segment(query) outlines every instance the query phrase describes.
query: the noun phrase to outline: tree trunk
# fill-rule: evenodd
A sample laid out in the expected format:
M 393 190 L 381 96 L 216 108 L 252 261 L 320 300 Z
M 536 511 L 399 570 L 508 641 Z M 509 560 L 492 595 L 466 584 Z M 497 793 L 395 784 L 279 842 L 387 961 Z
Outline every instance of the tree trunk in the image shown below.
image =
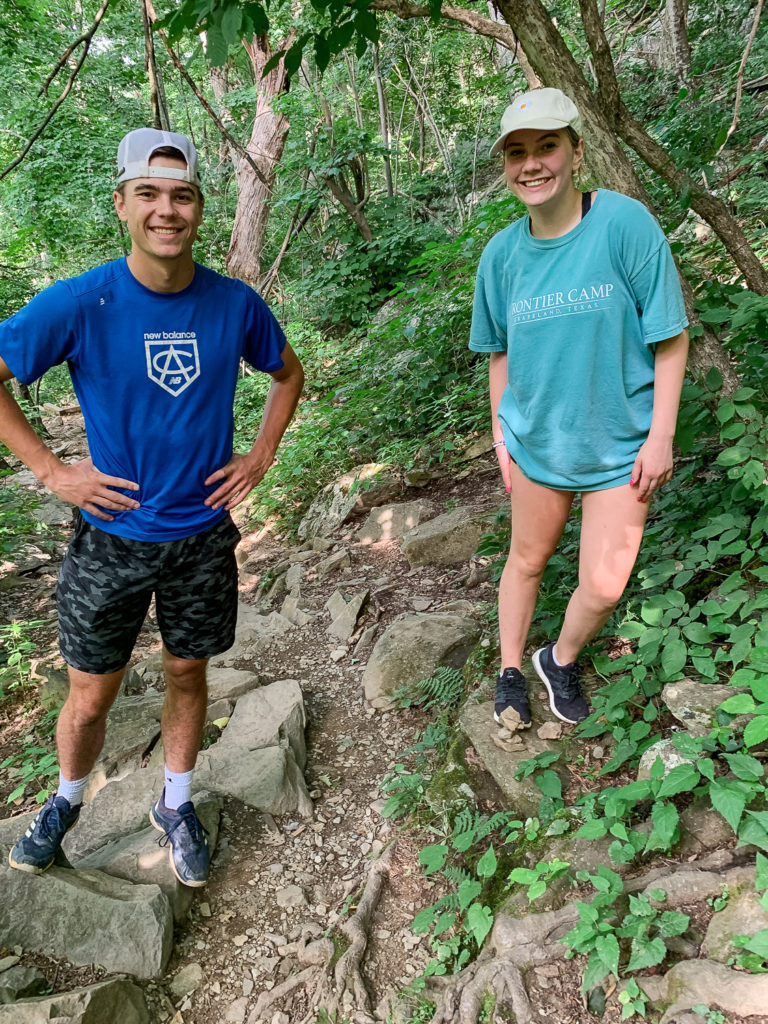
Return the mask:
M 378 56 L 378 44 L 373 42 L 372 48 L 374 73 L 377 93 L 380 130 L 383 146 L 389 151 L 390 146 L 389 123 L 389 111 L 385 89 L 381 74 Z M 391 198 L 394 194 L 390 155 L 388 151 L 384 156 L 385 175 L 387 194 Z
M 691 53 L 687 30 L 688 0 L 666 0 L 665 8 L 660 17 L 662 35 L 664 66 L 675 74 L 680 84 L 687 84 L 690 75 Z
M 262 274 L 261 261 L 271 203 L 272 191 L 289 128 L 289 118 L 273 109 L 273 100 L 289 89 L 289 79 L 282 60 L 263 78 L 263 70 L 273 53 L 266 33 L 242 42 L 252 62 L 255 80 L 259 87 L 252 131 L 246 150 L 263 175 L 264 180 L 259 180 L 246 160 L 241 157 L 234 160 L 239 192 L 226 266 L 230 275 L 241 279 L 253 287 L 257 287 Z M 287 51 L 295 37 L 295 30 L 291 30 L 287 38 L 278 47 Z

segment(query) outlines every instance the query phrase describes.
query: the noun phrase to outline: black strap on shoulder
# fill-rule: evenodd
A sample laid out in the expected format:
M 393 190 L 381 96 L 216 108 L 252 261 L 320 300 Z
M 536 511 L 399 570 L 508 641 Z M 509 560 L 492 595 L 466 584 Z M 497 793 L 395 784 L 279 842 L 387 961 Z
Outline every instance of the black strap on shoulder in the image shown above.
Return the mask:
M 592 195 L 590 190 L 586 192 L 582 193 L 582 197 L 581 212 L 582 219 L 584 218 L 591 208 L 592 200 Z

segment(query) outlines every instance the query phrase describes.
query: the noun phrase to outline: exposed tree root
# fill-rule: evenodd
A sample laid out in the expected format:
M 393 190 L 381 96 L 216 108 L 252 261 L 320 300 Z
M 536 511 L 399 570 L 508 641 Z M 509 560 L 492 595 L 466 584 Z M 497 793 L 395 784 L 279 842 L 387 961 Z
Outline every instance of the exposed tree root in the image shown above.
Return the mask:
M 431 977 L 423 994 L 437 1004 L 430 1024 L 476 1024 L 488 993 L 495 995 L 497 1007 L 510 1009 L 518 1024 L 540 1024 L 541 1018 L 530 1001 L 525 982 L 525 972 L 534 967 L 564 959 L 567 949 L 560 941 L 580 918 L 574 904 L 567 904 L 560 909 L 519 917 L 498 913 L 487 944 L 476 961 L 452 977 Z M 321 1006 L 333 1020 L 335 1015 L 354 1024 L 377 1024 L 387 1016 L 385 1011 L 373 1009 L 362 971 L 373 918 L 391 867 L 395 846 L 394 842 L 370 868 L 356 911 L 340 928 L 350 944 L 331 971 L 332 945 L 328 939 L 318 939 L 315 932 L 303 935 L 298 951 L 299 963 L 311 965 L 260 997 L 247 1024 L 255 1024 L 271 1006 L 303 986 L 310 998 L 310 1009 L 300 1024 L 312 1024 Z M 628 893 L 661 886 L 667 892 L 665 907 L 671 908 L 720 894 L 725 883 L 736 889 L 754 879 L 754 866 L 739 866 L 739 856 L 729 851 L 718 851 L 693 866 L 674 864 L 663 865 L 625 883 Z
M 524 972 L 531 967 L 563 959 L 567 949 L 560 941 L 579 919 L 577 909 L 570 904 L 556 910 L 517 918 L 504 914 L 497 915 L 488 944 L 476 961 L 451 978 L 431 978 L 424 993 L 438 1004 L 430 1024 L 476 1024 L 486 995 L 491 992 L 496 996 L 497 1004 L 511 1010 L 518 1024 L 536 1024 L 541 1018 L 532 1006 L 524 983 Z M 754 877 L 754 867 L 736 866 L 724 871 L 728 864 L 734 864 L 737 859 L 728 851 L 718 851 L 695 868 L 673 864 L 652 870 L 643 876 L 627 881 L 627 891 L 637 892 L 650 887 L 664 888 L 667 894 L 665 907 L 672 908 L 694 900 L 704 900 L 721 893 L 725 883 L 735 889 L 746 884 Z

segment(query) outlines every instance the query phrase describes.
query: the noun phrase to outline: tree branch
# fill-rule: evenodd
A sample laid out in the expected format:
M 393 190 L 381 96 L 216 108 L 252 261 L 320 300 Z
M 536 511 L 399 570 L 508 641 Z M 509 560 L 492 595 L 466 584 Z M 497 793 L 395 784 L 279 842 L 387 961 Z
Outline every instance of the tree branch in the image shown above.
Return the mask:
M 725 147 L 730 137 L 736 129 L 739 121 L 740 109 L 745 67 L 756 35 L 763 6 L 763 0 L 758 0 L 754 21 L 738 71 L 737 78 L 737 86 L 732 123 L 727 132 L 725 140 L 717 152 L 716 156 L 720 154 Z
M 82 44 L 83 50 L 74 69 L 72 70 L 65 86 L 61 93 L 50 109 L 43 121 L 27 142 L 20 155 L 7 166 L 0 174 L 0 181 L 4 178 L 21 163 L 52 119 L 68 95 L 85 60 L 94 35 L 108 7 L 109 0 L 103 0 L 102 4 L 97 13 L 88 31 L 67 50 L 43 88 L 45 90 L 76 47 Z

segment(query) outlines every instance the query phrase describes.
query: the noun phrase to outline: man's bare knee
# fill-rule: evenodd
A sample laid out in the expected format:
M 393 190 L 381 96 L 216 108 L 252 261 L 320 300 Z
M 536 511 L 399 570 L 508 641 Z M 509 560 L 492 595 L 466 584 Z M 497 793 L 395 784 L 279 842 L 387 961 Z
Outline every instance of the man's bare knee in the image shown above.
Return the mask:
M 194 693 L 205 688 L 206 679 L 207 659 L 194 660 L 179 658 L 163 650 L 163 664 L 167 685 L 183 692 Z

